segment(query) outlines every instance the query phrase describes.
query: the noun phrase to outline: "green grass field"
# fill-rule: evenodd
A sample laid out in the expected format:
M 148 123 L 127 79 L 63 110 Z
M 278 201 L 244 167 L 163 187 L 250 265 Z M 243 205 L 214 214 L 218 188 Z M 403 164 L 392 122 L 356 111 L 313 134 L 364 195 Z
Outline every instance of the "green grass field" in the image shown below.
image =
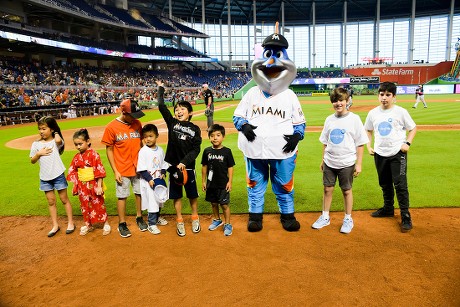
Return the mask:
M 409 154 L 409 167 L 408 172 L 411 207 L 419 208 L 430 207 L 456 207 L 460 205 L 460 194 L 457 177 L 460 172 L 458 154 L 460 131 L 456 130 L 432 131 L 422 131 L 418 130 Z M 0 129 L 0 152 L 3 162 L 0 166 L 0 184 L 3 190 L 0 205 L 0 215 L 49 215 L 47 205 L 43 192 L 39 191 L 38 164 L 30 164 L 29 150 L 19 150 L 6 147 L 8 141 L 30 135 L 38 135 L 36 125 L 17 125 Z M 321 126 L 327 116 L 333 112 L 328 97 L 302 97 L 303 109 L 307 119 L 307 131 L 305 139 L 299 144 L 299 152 L 295 180 L 295 198 L 297 212 L 320 211 L 322 200 L 322 177 L 319 167 L 321 161 L 322 147 L 318 140 L 320 132 L 308 132 L 308 126 Z M 429 109 L 412 109 L 413 97 L 409 96 L 398 96 L 398 105 L 408 109 L 416 123 L 420 125 L 442 125 L 459 124 L 458 116 L 460 109 L 460 95 L 425 95 Z M 382 198 L 372 157 L 365 151 L 362 174 L 354 181 L 354 210 L 362 210 L 381 207 Z M 237 134 L 228 134 L 223 144 L 232 149 L 236 162 L 231 200 L 231 213 L 247 213 L 247 204 L 244 159 L 237 147 Z M 103 116 L 101 117 L 86 117 L 79 120 L 60 120 L 59 124 L 62 130 L 85 127 L 104 126 L 116 116 Z M 109 214 L 116 215 L 116 198 L 114 194 L 113 175 L 104 150 L 98 150 L 107 171 L 106 183 L 108 187 L 106 202 Z M 364 121 L 370 106 L 378 106 L 377 96 L 359 96 L 354 98 L 353 108 Z M 236 101 L 234 106 L 217 111 L 214 116 L 215 122 L 231 122 Z M 270 186 L 265 199 L 265 212 L 279 212 Z M 61 156 L 67 167 L 76 152 L 70 139 L 66 139 L 66 152 Z M 340 189 L 336 188 L 331 210 L 342 210 L 343 202 Z M 199 212 L 203 214 L 211 213 L 210 205 L 204 199 L 204 192 L 199 198 Z M 158 110 L 149 110 L 141 121 L 145 122 L 161 118 Z M 78 198 L 70 195 L 75 214 L 80 214 Z M 172 202 L 168 200 L 163 211 L 166 215 L 174 213 Z M 134 199 L 130 196 L 127 207 L 128 214 L 134 214 Z M 188 202 L 184 201 L 184 213 L 190 213 Z M 197 168 L 197 182 L 201 182 L 201 169 Z M 205 120 L 204 114 L 193 118 L 193 120 Z M 202 148 L 210 145 L 208 140 L 204 138 Z M 59 214 L 64 214 L 63 206 L 58 204 Z M 194 110 L 203 110 L 203 105 L 196 105 Z M 201 159 L 199 155 L 197 166 Z

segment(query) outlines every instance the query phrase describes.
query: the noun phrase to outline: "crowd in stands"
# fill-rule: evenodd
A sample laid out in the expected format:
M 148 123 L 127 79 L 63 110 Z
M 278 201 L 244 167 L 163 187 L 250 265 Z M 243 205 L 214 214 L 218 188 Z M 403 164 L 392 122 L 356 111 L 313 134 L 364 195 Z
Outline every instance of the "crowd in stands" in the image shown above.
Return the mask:
M 22 59 L 10 58 L 0 58 L 0 108 L 26 106 L 58 104 L 87 103 L 96 103 L 118 101 L 128 92 L 140 100 L 151 100 L 155 98 L 156 90 L 155 80 L 162 79 L 167 87 L 166 100 L 175 101 L 183 99 L 193 101 L 201 98 L 201 85 L 207 83 L 213 91 L 215 98 L 221 98 L 230 97 L 251 79 L 251 74 L 247 72 L 228 72 L 220 70 L 186 70 L 173 72 L 165 70 L 153 70 L 133 68 L 128 69 L 102 68 L 88 66 L 66 65 L 48 65 L 42 66 L 37 63 L 25 63 Z M 332 70 L 330 71 L 317 71 L 299 72 L 296 78 L 327 78 L 343 76 L 343 70 Z
M 316 70 L 309 71 L 304 71 L 298 72 L 297 77 L 298 78 L 308 78 L 312 79 L 317 78 L 337 78 L 348 77 L 348 75 L 344 73 L 344 71 L 340 69 L 340 70 L 334 69 L 336 70 L 322 70 L 314 71 Z
M 200 99 L 200 88 L 203 83 L 208 83 L 213 90 L 216 98 L 225 97 L 230 97 L 240 88 L 250 80 L 250 74 L 241 72 L 209 71 L 198 70 L 177 72 L 140 69 L 135 68 L 127 69 L 101 68 L 86 66 L 75 66 L 71 65 L 61 66 L 51 65 L 41 66 L 37 64 L 26 64 L 19 59 L 0 59 L 0 108 L 36 105 L 64 104 L 81 103 L 96 103 L 120 100 L 129 91 L 139 99 L 149 100 L 154 98 L 156 86 L 155 80 L 162 79 L 169 90 L 167 94 L 167 100 L 180 99 L 195 100 Z

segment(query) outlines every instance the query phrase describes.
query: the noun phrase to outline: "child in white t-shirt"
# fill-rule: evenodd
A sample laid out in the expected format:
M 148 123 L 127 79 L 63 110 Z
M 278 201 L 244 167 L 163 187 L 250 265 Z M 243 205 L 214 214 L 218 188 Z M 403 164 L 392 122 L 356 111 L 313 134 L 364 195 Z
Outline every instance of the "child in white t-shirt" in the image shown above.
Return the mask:
M 394 200 L 395 190 L 401 213 L 401 222 L 400 226 L 402 232 L 409 232 L 412 228 L 412 220 L 409 211 L 409 195 L 407 181 L 407 155 L 411 144 L 416 134 L 416 125 L 407 110 L 394 104 L 397 88 L 395 84 L 390 82 L 383 82 L 380 86 L 378 91 L 380 106 L 369 111 L 364 126 L 371 141 L 374 133 L 374 148 L 368 142 L 368 153 L 373 156 L 378 176 L 379 184 L 382 190 L 384 203 L 383 207 L 372 213 L 371 217 L 394 217 Z
M 169 164 L 164 161 L 164 152 L 162 148 L 155 144 L 159 135 L 157 127 L 152 124 L 147 124 L 142 129 L 142 135 L 144 146 L 140 149 L 138 158 L 137 171 L 141 177 L 140 185 L 141 195 L 141 208 L 148 211 L 148 230 L 153 234 L 159 234 L 161 232 L 157 225 L 165 225 L 168 223 L 164 218 L 160 217 L 160 211 L 168 197 L 168 192 L 164 178 Z
M 319 229 L 329 225 L 330 221 L 329 211 L 331 206 L 334 187 L 338 178 L 339 183 L 344 199 L 345 216 L 340 231 L 342 233 L 350 233 L 354 225 L 353 220 L 351 216 L 353 204 L 352 186 L 353 178 L 358 176 L 361 172 L 362 162 L 362 158 L 364 149 L 363 145 L 369 142 L 368 136 L 358 115 L 348 111 L 347 106 L 349 99 L 349 93 L 346 89 L 339 87 L 334 90 L 330 96 L 330 100 L 334 107 L 335 113 L 327 117 L 321 134 L 319 139 L 323 146 L 323 159 L 321 163 L 320 168 L 323 173 L 323 183 L 324 187 L 323 200 L 323 210 L 321 215 L 311 228 Z

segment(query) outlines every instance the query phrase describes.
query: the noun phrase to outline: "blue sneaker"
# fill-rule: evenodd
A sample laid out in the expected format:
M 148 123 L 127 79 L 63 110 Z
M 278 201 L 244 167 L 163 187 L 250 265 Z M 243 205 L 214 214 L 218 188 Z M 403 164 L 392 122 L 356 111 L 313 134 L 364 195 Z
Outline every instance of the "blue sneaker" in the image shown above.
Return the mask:
M 213 220 L 209 227 L 208 226 L 208 230 L 212 231 L 216 229 L 220 226 L 223 225 L 223 221 L 220 219 L 213 219 Z
M 223 228 L 224 230 L 224 235 L 227 236 L 233 235 L 232 234 L 233 228 L 231 224 L 227 223 L 228 224 L 225 224 Z

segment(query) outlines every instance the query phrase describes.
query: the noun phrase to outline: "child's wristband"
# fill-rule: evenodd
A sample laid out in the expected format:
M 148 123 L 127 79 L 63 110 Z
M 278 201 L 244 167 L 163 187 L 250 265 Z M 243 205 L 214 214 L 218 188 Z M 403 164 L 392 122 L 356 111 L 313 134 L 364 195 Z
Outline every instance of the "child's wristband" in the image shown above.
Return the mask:
M 411 143 L 407 141 L 404 143 L 407 144 L 409 146 L 411 146 Z

